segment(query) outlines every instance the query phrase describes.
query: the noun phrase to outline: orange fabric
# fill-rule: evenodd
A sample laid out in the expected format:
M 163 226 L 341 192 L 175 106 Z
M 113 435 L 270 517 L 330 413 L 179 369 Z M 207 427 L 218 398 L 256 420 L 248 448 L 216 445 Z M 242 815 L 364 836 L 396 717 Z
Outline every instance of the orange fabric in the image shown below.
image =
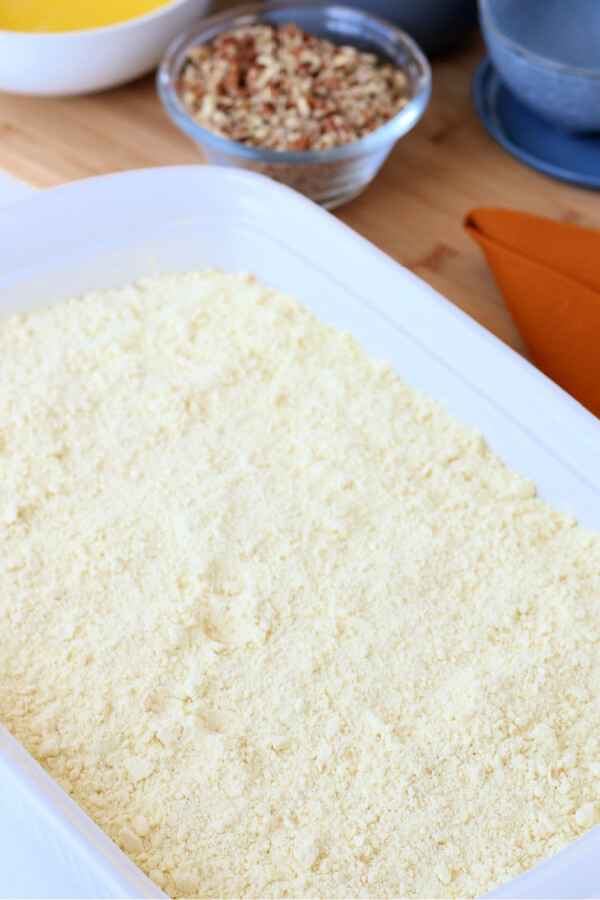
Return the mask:
M 600 231 L 508 210 L 483 208 L 470 211 L 465 220 L 465 228 L 481 247 L 499 288 L 536 365 L 595 414 L 600 417 Z

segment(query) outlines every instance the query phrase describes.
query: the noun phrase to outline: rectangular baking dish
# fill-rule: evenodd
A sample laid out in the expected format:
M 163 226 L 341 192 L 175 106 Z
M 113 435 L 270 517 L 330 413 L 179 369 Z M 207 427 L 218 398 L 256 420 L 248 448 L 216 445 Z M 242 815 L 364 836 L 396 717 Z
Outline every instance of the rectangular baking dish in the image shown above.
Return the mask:
M 469 425 L 482 431 L 490 446 L 514 469 L 536 480 L 540 495 L 557 507 L 574 513 L 583 525 L 600 530 L 600 422 L 532 366 L 421 281 L 335 219 L 295 192 L 249 172 L 211 167 L 178 167 L 123 173 L 78 182 L 29 197 L 0 210 L 0 314 L 55 302 L 72 294 L 122 285 L 149 273 L 214 266 L 255 272 L 262 281 L 293 293 L 320 318 L 353 333 L 372 355 L 389 360 L 407 382 L 436 398 Z M 33 832 L 37 832 L 93 897 L 159 897 L 164 896 L 124 855 L 0 726 L 0 802 L 8 804 Z M 595 829 L 549 860 L 494 893 L 496 897 L 600 897 L 600 828 Z

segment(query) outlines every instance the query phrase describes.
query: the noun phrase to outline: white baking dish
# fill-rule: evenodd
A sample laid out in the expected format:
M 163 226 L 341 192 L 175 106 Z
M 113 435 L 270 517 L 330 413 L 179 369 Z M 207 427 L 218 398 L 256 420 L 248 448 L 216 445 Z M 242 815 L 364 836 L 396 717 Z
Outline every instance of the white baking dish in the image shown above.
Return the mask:
M 388 359 L 408 382 L 437 398 L 468 424 L 481 430 L 493 449 L 514 469 L 536 479 L 541 495 L 558 507 L 572 511 L 583 524 L 600 530 L 600 422 L 539 372 L 422 282 L 326 213 L 296 193 L 254 174 L 230 169 L 187 167 L 130 172 L 79 182 L 37 195 L 0 210 L 0 312 L 51 303 L 71 294 L 123 284 L 150 272 L 196 268 L 207 265 L 253 270 L 264 281 L 290 291 L 322 318 L 354 333 L 373 355 Z M 0 801 L 10 804 L 33 829 L 42 830 L 52 848 L 96 897 L 158 897 L 163 896 L 72 802 L 17 743 L 0 729 Z M 571 847 L 495 893 L 499 897 L 600 897 L 600 829 L 594 829 Z

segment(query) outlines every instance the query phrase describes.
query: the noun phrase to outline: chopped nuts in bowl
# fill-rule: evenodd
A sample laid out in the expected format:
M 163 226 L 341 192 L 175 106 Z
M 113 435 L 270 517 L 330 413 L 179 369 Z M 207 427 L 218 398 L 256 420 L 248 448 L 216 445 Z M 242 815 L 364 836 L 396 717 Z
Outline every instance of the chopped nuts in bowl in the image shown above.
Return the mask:
M 399 137 L 411 129 L 423 113 L 431 93 L 431 73 L 426 59 L 413 41 L 393 25 L 361 11 L 340 6 L 311 3 L 262 3 L 236 9 L 208 19 L 179 37 L 168 50 L 158 72 L 158 89 L 162 102 L 173 121 L 198 144 L 209 162 L 252 169 L 293 187 L 330 209 L 356 196 L 373 178 Z
M 180 94 L 184 107 L 197 123 L 222 136 L 252 146 L 280 151 L 324 150 L 357 140 L 381 127 L 405 107 L 409 99 L 407 74 L 390 63 L 381 63 L 375 54 L 362 52 L 353 46 L 340 46 L 305 32 L 293 23 L 277 26 L 266 24 L 234 28 L 220 33 L 211 42 L 189 48 L 179 83 Z

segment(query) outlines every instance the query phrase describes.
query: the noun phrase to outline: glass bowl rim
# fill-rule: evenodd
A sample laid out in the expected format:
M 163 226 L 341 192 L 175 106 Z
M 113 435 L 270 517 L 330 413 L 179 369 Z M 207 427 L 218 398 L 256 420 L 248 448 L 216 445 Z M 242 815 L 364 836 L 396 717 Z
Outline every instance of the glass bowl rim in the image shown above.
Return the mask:
M 157 70 L 157 88 L 160 99 L 168 115 L 179 128 L 196 142 L 237 158 L 266 163 L 293 164 L 300 163 L 304 164 L 330 162 L 366 155 L 384 145 L 393 143 L 409 131 L 421 117 L 427 106 L 431 93 L 431 69 L 425 54 L 409 35 L 384 19 L 367 12 L 339 4 L 325 4 L 309 0 L 309 2 L 256 2 L 235 7 L 207 18 L 180 33 L 169 45 Z M 388 34 L 407 51 L 409 61 L 417 64 L 421 76 L 412 83 L 416 91 L 405 107 L 390 120 L 366 136 L 340 146 L 321 150 L 287 151 L 269 150 L 244 144 L 221 136 L 197 123 L 185 109 L 178 96 L 176 81 L 179 72 L 173 72 L 175 58 L 185 46 L 204 42 L 197 39 L 220 24 L 224 30 L 238 19 L 253 14 L 265 14 L 274 10 L 292 11 L 298 7 L 322 12 L 335 11 L 350 16 L 356 21 L 369 21 L 385 29 Z
M 478 4 L 480 19 L 497 40 L 518 55 L 523 57 L 540 67 L 565 74 L 575 75 L 591 79 L 600 79 L 600 69 L 592 69 L 570 65 L 553 58 L 534 52 L 504 33 L 494 18 L 490 5 L 490 0 L 477 0 Z

